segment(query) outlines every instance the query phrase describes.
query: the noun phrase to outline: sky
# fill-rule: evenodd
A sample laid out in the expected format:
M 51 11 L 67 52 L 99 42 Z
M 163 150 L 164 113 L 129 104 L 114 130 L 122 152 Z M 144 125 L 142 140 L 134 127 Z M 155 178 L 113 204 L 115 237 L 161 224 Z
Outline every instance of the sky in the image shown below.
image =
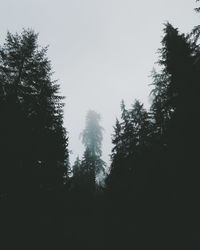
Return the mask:
M 158 56 L 157 50 L 161 47 L 163 24 L 168 21 L 182 32 L 189 32 L 194 26 L 199 24 L 199 15 L 194 12 L 195 0 L 147 0 L 143 1 L 129 0 L 8 0 L 0 0 L 1 11 L 0 20 L 0 45 L 4 42 L 7 31 L 20 33 L 23 28 L 31 28 L 39 33 L 39 45 L 44 46 L 49 45 L 48 56 L 52 63 L 54 75 L 61 87 L 61 95 L 66 96 L 65 104 L 64 124 L 68 132 L 69 139 L 70 159 L 72 163 L 77 155 L 82 156 L 83 148 L 79 136 L 85 125 L 85 118 L 87 111 L 91 109 L 101 114 L 102 119 L 101 124 L 105 128 L 103 146 L 103 158 L 109 165 L 109 156 L 112 148 L 111 137 L 116 118 L 120 116 L 120 103 L 123 98 L 129 108 L 136 98 L 141 100 L 148 109 L 152 100 L 149 95 L 151 80 L 150 75 Z

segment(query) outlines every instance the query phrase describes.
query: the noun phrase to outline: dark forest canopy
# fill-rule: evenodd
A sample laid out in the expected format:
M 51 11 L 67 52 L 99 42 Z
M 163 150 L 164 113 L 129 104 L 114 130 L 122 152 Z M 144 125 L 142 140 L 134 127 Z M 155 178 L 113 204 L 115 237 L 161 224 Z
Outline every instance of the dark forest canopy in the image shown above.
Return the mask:
M 19 242 L 21 235 L 38 249 L 38 243 L 45 249 L 54 244 L 54 249 L 62 249 L 61 245 L 73 249 L 184 249 L 194 249 L 194 243 L 199 242 L 200 207 L 199 203 L 200 181 L 199 155 L 200 125 L 200 95 L 200 63 L 199 26 L 194 27 L 188 34 L 184 34 L 167 22 L 164 26 L 159 55 L 159 71 L 152 70 L 151 94 L 152 102 L 148 111 L 139 100 L 135 100 L 129 109 L 122 100 L 121 104 L 121 117 L 116 120 L 112 137 L 111 167 L 109 175 L 105 176 L 105 164 L 101 158 L 102 152 L 103 129 L 100 125 L 100 115 L 94 111 L 88 111 L 85 127 L 81 135 L 85 150 L 81 160 L 78 156 L 73 167 L 73 175 L 69 178 L 68 140 L 66 130 L 63 125 L 63 98 L 59 93 L 59 84 L 52 79 L 51 64 L 47 57 L 47 48 L 41 48 L 38 44 L 38 36 L 33 30 L 25 30 L 20 34 L 12 34 L 8 32 L 5 43 L 0 47 L 0 165 L 0 199 L 2 203 L 1 224 L 4 230 L 3 237 L 8 245 L 14 236 Z M 105 177 L 105 185 L 97 185 L 100 175 Z M 13 236 L 9 228 L 14 230 Z

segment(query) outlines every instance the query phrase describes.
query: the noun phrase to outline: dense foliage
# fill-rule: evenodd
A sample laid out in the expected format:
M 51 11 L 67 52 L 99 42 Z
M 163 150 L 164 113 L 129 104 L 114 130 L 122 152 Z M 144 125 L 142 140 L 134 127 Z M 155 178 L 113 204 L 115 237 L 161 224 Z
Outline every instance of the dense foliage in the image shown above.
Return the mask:
M 82 158 L 77 157 L 72 167 L 72 175 L 69 176 L 68 142 L 65 128 L 63 126 L 63 97 L 59 95 L 59 85 L 52 78 L 51 66 L 46 54 L 48 48 L 40 48 L 38 44 L 38 35 L 31 30 L 24 30 L 21 35 L 8 33 L 5 43 L 0 48 L 0 153 L 0 200 L 2 205 L 1 224 L 4 230 L 3 238 L 8 246 L 10 238 L 18 240 L 26 238 L 38 249 L 38 243 L 44 250 L 53 245 L 54 249 L 62 249 L 63 245 L 71 249 L 196 249 L 194 245 L 199 239 L 200 208 L 199 201 L 200 181 L 199 155 L 200 101 L 199 97 L 200 87 L 200 48 L 199 41 L 200 29 L 197 25 L 189 34 L 183 34 L 169 23 L 165 23 L 163 32 L 157 70 L 152 70 L 151 94 L 151 106 L 147 110 L 139 100 L 135 100 L 129 109 L 122 100 L 121 104 L 121 117 L 116 120 L 112 137 L 112 145 L 110 173 L 105 175 L 106 166 L 102 159 L 102 151 L 103 129 L 100 125 L 100 115 L 94 111 L 89 111 L 86 117 L 86 124 L 81 136 L 85 149 Z M 10 233 L 11 227 L 14 233 Z
M 0 127 L 1 175 L 1 192 L 8 193 L 13 191 L 20 187 L 23 189 L 27 189 L 29 185 L 35 185 L 36 188 L 56 187 L 63 184 L 63 179 L 67 169 L 68 156 L 66 131 L 63 125 L 63 97 L 59 95 L 59 85 L 52 78 L 51 66 L 46 54 L 48 48 L 40 48 L 38 44 L 38 35 L 31 30 L 25 30 L 20 34 L 12 34 L 8 32 L 5 43 L 0 47 L 0 108 L 1 120 Z
M 112 156 L 111 173 L 107 181 L 108 192 L 113 201 L 118 204 L 119 200 L 124 201 L 129 203 L 124 208 L 126 211 L 128 206 L 132 207 L 132 212 L 136 203 L 139 208 L 138 212 L 139 224 L 142 227 L 143 222 L 147 228 L 147 232 L 154 232 L 159 238 L 159 240 L 150 233 L 151 240 L 157 241 L 157 244 L 162 244 L 168 234 L 168 242 L 162 249 L 169 247 L 171 241 L 188 235 L 189 228 L 193 228 L 194 232 L 198 230 L 198 224 L 195 220 L 199 221 L 197 214 L 198 205 L 195 197 L 197 197 L 200 189 L 198 178 L 200 173 L 197 163 L 198 159 L 197 147 L 199 138 L 199 116 L 200 116 L 198 95 L 199 91 L 199 75 L 200 71 L 199 64 L 200 47 L 198 45 L 198 38 L 194 43 L 193 35 L 188 35 L 180 34 L 178 29 L 174 28 L 171 24 L 167 23 L 164 29 L 164 35 L 162 41 L 162 48 L 159 50 L 160 58 L 158 63 L 160 67 L 160 72 L 153 71 L 152 76 L 153 81 L 152 98 L 152 104 L 149 111 L 146 111 L 138 101 L 135 102 L 130 110 L 126 109 L 123 102 L 121 106 L 121 121 L 117 120 L 114 130 L 113 141 L 114 146 Z M 147 202 L 151 204 L 149 208 L 145 209 Z M 133 216 L 131 211 L 129 217 Z M 158 229 L 162 227 L 162 232 Z M 189 213 L 193 214 L 190 218 Z M 145 211 L 144 215 L 141 211 Z

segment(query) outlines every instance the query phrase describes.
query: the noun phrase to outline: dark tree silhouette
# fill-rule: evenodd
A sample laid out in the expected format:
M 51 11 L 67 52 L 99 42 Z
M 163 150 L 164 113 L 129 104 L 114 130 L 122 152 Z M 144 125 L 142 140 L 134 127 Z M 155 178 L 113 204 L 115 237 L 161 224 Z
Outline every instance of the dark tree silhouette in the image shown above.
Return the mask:
M 8 232 L 7 245 L 10 239 L 29 236 L 31 230 L 35 242 L 39 239 L 44 242 L 43 248 L 48 248 L 46 244 L 52 247 L 52 239 L 56 240 L 55 249 L 62 243 L 70 249 L 125 249 L 152 249 L 197 249 L 193 246 L 194 240 L 199 240 L 200 207 L 198 198 L 200 189 L 199 146 L 200 134 L 199 130 L 200 124 L 199 82 L 200 76 L 200 47 L 199 43 L 200 25 L 195 26 L 189 34 L 183 34 L 169 23 L 165 23 L 163 31 L 163 36 L 159 53 L 158 69 L 152 72 L 151 104 L 149 110 L 145 109 L 143 104 L 136 99 L 129 109 L 121 101 L 121 118 L 117 119 L 112 137 L 113 148 L 111 154 L 111 163 L 110 172 L 106 180 L 106 185 L 98 189 L 98 180 L 104 173 L 105 164 L 102 160 L 102 148 L 103 130 L 100 124 L 100 115 L 93 111 L 89 111 L 86 117 L 86 125 L 81 135 L 85 149 L 82 159 L 77 158 L 72 169 L 72 178 L 67 176 L 68 156 L 66 131 L 63 126 L 63 98 L 59 94 L 59 86 L 52 78 L 51 66 L 46 54 L 48 48 L 39 48 L 38 37 L 32 30 L 24 30 L 21 35 L 8 33 L 5 43 L 0 49 L 0 155 L 0 200 L 4 206 L 0 221 L 5 231 L 14 228 L 13 238 Z M 22 233 L 19 229 L 18 224 L 25 228 Z M 12 207 L 16 211 L 13 216 Z M 198 6 L 195 11 L 200 12 Z
M 63 126 L 63 98 L 59 93 L 59 84 L 52 79 L 52 75 L 51 64 L 47 57 L 47 48 L 41 48 L 38 43 L 38 35 L 32 30 L 25 30 L 20 34 L 12 34 L 8 32 L 5 42 L 0 48 L 0 115 L 1 119 L 0 126 L 0 194 L 3 210 L 1 214 L 1 232 L 5 232 L 6 237 L 2 237 L 6 242 L 6 249 L 12 248 L 9 244 L 11 238 L 17 244 L 13 247 L 22 246 L 27 241 L 37 248 L 39 244 L 47 247 L 57 241 L 56 245 L 59 246 L 59 242 L 61 242 L 63 213 L 62 200 L 63 202 L 64 180 L 67 172 L 68 162 L 68 155 L 66 130 Z
M 0 95 L 1 122 L 0 135 L 1 139 L 0 146 L 0 150 L 3 157 L 1 159 L 1 169 L 4 174 L 2 174 L 5 184 L 15 189 L 25 181 L 23 188 L 25 189 L 30 185 L 38 183 L 40 187 L 59 185 L 63 182 L 63 177 L 66 171 L 68 159 L 66 131 L 63 126 L 63 106 L 62 99 L 64 98 L 59 95 L 59 86 L 56 82 L 52 80 L 52 74 L 50 62 L 46 56 L 47 48 L 40 48 L 38 44 L 38 36 L 33 30 L 25 30 L 20 34 L 12 34 L 8 32 L 6 40 L 0 51 L 0 82 L 1 80 Z
M 152 74 L 153 82 L 153 89 L 151 92 L 152 104 L 148 113 L 142 106 L 137 100 L 131 109 L 127 110 L 123 102 L 121 105 L 121 121 L 117 120 L 114 128 L 113 143 L 111 171 L 107 181 L 107 190 L 109 199 L 112 198 L 113 203 L 112 207 L 118 212 L 123 219 L 126 213 L 130 220 L 134 218 L 131 212 L 127 214 L 127 206 L 137 213 L 138 223 L 138 227 L 141 237 L 146 237 L 149 233 L 149 239 L 158 242 L 165 242 L 165 235 L 169 235 L 168 242 L 175 240 L 180 241 L 182 236 L 186 237 L 189 232 L 189 227 L 197 231 L 198 224 L 195 220 L 199 221 L 198 211 L 199 207 L 195 198 L 200 189 L 198 180 L 199 174 L 199 169 L 195 162 L 198 162 L 197 146 L 199 138 L 199 100 L 198 96 L 199 90 L 199 52 L 198 37 L 193 34 L 186 35 L 179 33 L 178 29 L 174 28 L 171 24 L 167 23 L 164 29 L 164 35 L 162 41 L 162 47 L 159 51 L 160 55 L 160 59 L 158 63 L 160 67 L 159 73 L 154 70 Z M 153 238 L 153 231 L 160 238 Z M 194 214 L 190 220 L 188 213 Z M 145 208 L 150 203 L 151 207 Z M 162 227 L 162 232 L 157 230 Z M 126 204 L 123 208 L 120 204 Z M 161 215 L 165 213 L 165 218 Z M 142 228 L 146 226 L 146 231 Z M 170 225 L 174 225 L 172 229 Z M 178 246 L 182 246 L 181 242 Z M 135 208 L 136 203 L 138 208 Z
M 124 102 L 122 102 L 121 107 L 121 123 L 118 119 L 114 128 L 115 132 L 113 136 L 112 141 L 114 145 L 112 152 L 111 159 L 112 160 L 111 167 L 111 172 L 109 176 L 107 181 L 107 185 L 109 190 L 115 190 L 121 193 L 123 189 L 123 197 L 125 194 L 125 192 L 129 193 L 133 180 L 136 169 L 140 163 L 141 159 L 146 153 L 147 150 L 150 145 L 151 130 L 151 123 L 149 115 L 140 102 L 137 99 L 132 106 L 133 107 L 129 110 L 126 109 Z

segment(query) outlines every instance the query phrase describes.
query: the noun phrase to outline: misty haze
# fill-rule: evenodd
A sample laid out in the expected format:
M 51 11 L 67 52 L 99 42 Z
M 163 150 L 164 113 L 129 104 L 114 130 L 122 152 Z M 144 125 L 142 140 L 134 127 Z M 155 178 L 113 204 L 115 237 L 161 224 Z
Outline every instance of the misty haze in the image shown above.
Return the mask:
M 0 163 L 0 220 L 2 249 L 50 249 L 84 249 L 88 250 L 121 249 L 199 249 L 200 245 L 199 213 L 200 171 L 198 160 L 200 117 L 199 105 L 200 53 L 200 27 L 199 22 L 200 0 L 155 0 L 151 1 L 119 0 L 60 0 L 56 1 L 22 0 L 14 1 L 8 0 L 1 3 L 0 29 Z

